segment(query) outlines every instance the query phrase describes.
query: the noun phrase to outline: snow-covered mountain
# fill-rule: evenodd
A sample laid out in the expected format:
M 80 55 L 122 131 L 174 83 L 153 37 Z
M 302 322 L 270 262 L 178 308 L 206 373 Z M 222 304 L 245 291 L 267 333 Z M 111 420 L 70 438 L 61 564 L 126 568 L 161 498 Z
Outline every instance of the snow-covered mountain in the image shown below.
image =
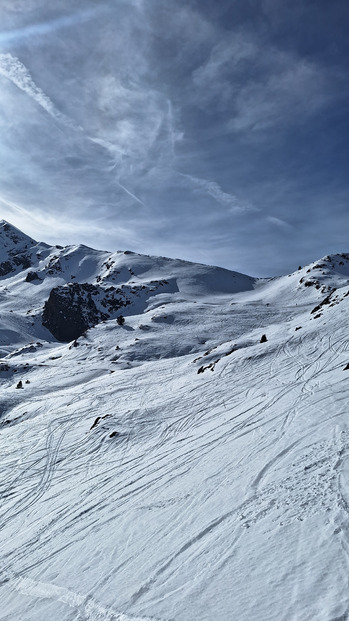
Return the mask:
M 127 252 L 98 251 L 82 246 L 54 247 L 38 243 L 4 221 L 0 222 L 0 487 L 1 492 L 0 583 L 1 619 L 16 620 L 202 621 L 339 621 L 348 618 L 349 526 L 349 358 L 348 321 L 349 299 L 349 254 L 330 255 L 281 278 L 258 279 L 215 267 Z

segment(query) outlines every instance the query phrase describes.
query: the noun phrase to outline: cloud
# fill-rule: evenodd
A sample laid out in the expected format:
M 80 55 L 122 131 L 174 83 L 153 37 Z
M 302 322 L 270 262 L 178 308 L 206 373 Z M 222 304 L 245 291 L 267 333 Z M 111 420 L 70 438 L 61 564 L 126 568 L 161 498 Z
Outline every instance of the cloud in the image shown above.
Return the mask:
M 138 251 L 195 257 L 204 254 L 207 261 L 247 270 L 241 262 L 260 265 L 260 258 L 281 270 L 303 241 L 314 249 L 316 238 L 308 235 L 317 216 L 339 222 L 339 203 L 334 199 L 333 186 L 342 188 L 347 201 L 345 126 L 347 121 L 340 98 L 348 94 L 340 68 L 331 66 L 334 57 L 316 43 L 319 8 L 297 0 L 297 19 L 293 8 L 280 8 L 276 0 L 264 0 L 260 3 L 223 0 L 219 3 L 177 0 L 170 4 L 159 0 L 61 0 L 57 4 L 41 0 L 2 0 L 1 4 L 0 61 L 0 182 L 2 195 L 18 208 L 1 203 L 5 218 L 17 218 L 16 225 L 53 243 L 52 235 L 101 247 L 130 247 Z M 335 234 L 344 236 L 345 205 Z M 318 201 L 319 196 L 332 207 L 328 217 Z M 341 47 L 334 28 L 332 45 Z M 298 16 L 302 14 L 306 20 L 300 29 Z M 261 243 L 271 251 L 269 255 L 259 249 Z
M 129 196 L 142 205 L 145 203 L 134 194 L 119 182 L 117 182 L 117 185 L 129 195 Z
M 125 85 L 120 77 L 110 74 L 95 77 L 93 85 L 96 113 L 91 130 L 99 138 L 106 140 L 130 158 L 143 158 L 153 147 L 158 140 L 162 126 L 168 113 L 168 103 L 160 92 L 154 89 L 145 88 L 141 82 Z M 103 118 L 103 123 L 99 122 Z
M 83 128 L 77 125 L 69 118 L 60 112 L 48 96 L 36 84 L 33 80 L 30 73 L 23 63 L 17 58 L 8 53 L 6 54 L 0 54 L 0 74 L 9 80 L 30 97 L 40 106 L 53 118 L 76 132 L 83 132 Z M 125 119 L 124 122 L 120 121 L 116 128 L 117 140 L 117 145 L 103 139 L 87 136 L 91 142 L 98 144 L 107 150 L 112 156 L 115 162 L 114 166 L 122 162 L 123 155 L 135 156 L 135 152 L 132 153 L 132 149 L 141 149 L 142 153 L 136 155 L 144 155 L 149 148 L 149 144 L 144 144 L 147 140 L 151 147 L 156 138 L 157 126 L 153 131 L 153 135 L 149 136 L 149 132 L 143 130 L 143 143 L 140 137 L 141 131 L 138 132 L 136 141 L 135 137 L 138 127 Z M 116 181 L 117 185 L 127 194 L 136 201 L 143 205 L 143 201 L 118 181 Z M 137 92 L 137 103 L 140 104 L 140 94 Z M 125 96 L 124 105 L 128 106 L 129 104 Z
M 106 8 L 102 6 L 81 10 L 75 13 L 61 16 L 54 19 L 49 20 L 34 24 L 27 25 L 20 28 L 11 29 L 4 31 L 0 31 L 0 47 L 2 47 L 20 43 L 28 39 L 34 40 L 39 37 L 52 34 L 52 32 L 59 30 L 63 28 L 72 27 L 90 20 L 101 13 Z M 23 8 L 18 4 L 14 11 L 22 12 Z M 33 4 L 30 8 L 34 8 Z
M 187 174 L 177 173 L 181 178 L 186 180 L 188 184 L 198 190 L 201 190 L 213 198 L 219 203 L 229 208 L 230 213 L 236 213 L 234 214 L 243 213 L 249 211 L 257 211 L 256 208 L 244 201 L 229 193 L 223 191 L 217 182 L 204 179 Z
M 59 219 L 54 212 L 45 211 L 31 204 L 21 205 L 0 195 L 1 216 L 38 241 L 39 236 L 42 241 L 53 244 L 58 243 L 72 244 L 81 243 L 91 244 L 91 225 L 93 228 L 96 240 L 100 240 L 101 247 L 106 251 L 108 244 L 113 250 L 113 243 L 110 241 L 118 235 L 120 240 L 124 237 L 127 245 L 127 240 L 129 236 L 129 231 L 126 227 L 115 225 L 112 231 L 107 229 L 105 221 L 97 216 L 94 218 L 83 219 L 77 214 L 62 213 Z
M 197 105 L 205 109 L 214 105 L 226 116 L 228 130 L 235 132 L 260 132 L 272 127 L 300 122 L 323 108 L 329 103 L 340 96 L 340 82 L 344 83 L 344 76 L 315 60 L 311 60 L 298 55 L 296 51 L 278 48 L 258 34 L 245 31 L 230 32 L 211 49 L 209 56 L 202 65 L 193 72 L 194 100 Z
M 305 60 L 295 59 L 288 55 L 283 54 L 272 73 L 263 80 L 248 83 L 240 89 L 235 100 L 235 114 L 228 126 L 235 131 L 258 131 L 265 130 L 271 127 L 287 123 L 300 122 L 325 106 L 334 96 L 331 86 L 331 79 L 327 71 L 314 63 Z
M 206 106 L 219 103 L 227 105 L 232 98 L 239 87 L 239 82 L 244 83 L 242 78 L 249 64 L 254 62 L 258 53 L 258 46 L 256 41 L 251 37 L 244 33 L 237 32 L 227 35 L 221 40 L 213 46 L 206 61 L 192 72 L 192 78 L 193 84 L 196 90 L 196 102 L 200 105 Z
M 289 223 L 282 219 L 274 216 L 267 216 L 266 220 L 277 227 L 281 229 L 290 230 L 294 228 L 289 224 Z
M 76 130 L 78 129 L 73 122 L 58 110 L 50 99 L 35 83 L 32 78 L 30 73 L 23 63 L 17 58 L 8 53 L 4 54 L 0 54 L 0 75 L 9 80 L 30 97 L 49 114 L 53 118 Z

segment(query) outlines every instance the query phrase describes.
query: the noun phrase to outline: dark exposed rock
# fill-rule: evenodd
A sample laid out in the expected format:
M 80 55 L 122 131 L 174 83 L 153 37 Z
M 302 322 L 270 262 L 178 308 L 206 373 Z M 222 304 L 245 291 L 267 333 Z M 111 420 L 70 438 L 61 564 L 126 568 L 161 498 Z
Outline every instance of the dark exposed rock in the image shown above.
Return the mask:
M 106 414 L 102 416 L 97 416 L 92 425 L 90 428 L 90 430 L 91 430 L 98 426 L 101 420 L 105 419 L 110 417 L 110 414 Z
M 106 316 L 97 310 L 96 306 L 91 297 L 91 293 L 90 289 L 94 285 L 83 285 L 76 284 L 72 285 L 60 286 L 52 289 L 49 298 L 45 304 L 44 308 L 42 324 L 48 328 L 55 338 L 60 341 L 69 341 L 77 339 L 88 327 L 95 325 Z
M 31 263 L 30 258 L 26 255 L 15 255 L 13 258 L 13 262 L 15 265 L 16 266 L 21 267 L 24 269 L 31 267 Z
M 58 256 L 54 255 L 50 258 L 50 259 L 47 266 L 47 274 L 52 275 L 62 271 L 61 261 L 60 260 Z
M 202 366 L 198 369 L 197 374 L 201 374 L 202 373 L 206 370 L 209 369 L 214 372 L 215 366 L 219 361 L 221 359 L 218 359 L 214 361 L 205 366 Z
M 91 430 L 97 426 L 101 418 L 99 415 L 95 420 L 90 428 L 90 430 Z
M 86 283 L 69 283 L 68 285 L 60 286 L 53 288 L 48 299 L 45 303 L 42 320 L 43 325 L 50 331 L 57 340 L 64 342 L 74 341 L 88 329 L 109 318 L 111 314 L 130 303 L 125 297 L 120 295 L 120 290 L 113 289 L 106 291 L 102 287 Z M 104 310 L 100 310 L 99 305 L 102 305 Z
M 41 280 L 40 279 L 37 273 L 37 272 L 31 271 L 32 272 L 28 272 L 28 273 L 25 280 L 27 281 L 25 282 L 32 282 L 37 280 Z
M 1 263 L 0 264 L 0 276 L 4 276 L 14 271 L 13 264 L 9 261 L 5 261 Z
M 17 229 L 11 225 L 2 221 L 0 223 L 0 244 L 3 251 L 3 260 L 0 264 L 0 277 L 3 277 L 13 273 L 18 273 L 19 270 L 31 268 L 31 252 L 36 242 L 23 234 Z
M 17 383 L 16 388 L 18 389 L 22 389 L 23 387 L 22 381 L 21 380 Z
M 265 334 L 263 334 L 260 340 L 260 344 L 261 343 L 267 342 L 267 338 Z
M 0 263 L 0 276 L 5 276 L 11 273 L 16 271 L 18 267 L 25 269 L 31 267 L 31 262 L 29 257 L 25 254 L 15 254 L 14 251 L 8 251 L 9 259 Z
M 331 297 L 335 290 L 336 289 L 331 289 L 329 295 L 325 297 L 325 299 L 318 305 L 312 309 L 311 314 L 319 313 L 317 312 L 321 310 L 322 310 L 323 306 L 325 305 L 329 305 L 331 302 Z

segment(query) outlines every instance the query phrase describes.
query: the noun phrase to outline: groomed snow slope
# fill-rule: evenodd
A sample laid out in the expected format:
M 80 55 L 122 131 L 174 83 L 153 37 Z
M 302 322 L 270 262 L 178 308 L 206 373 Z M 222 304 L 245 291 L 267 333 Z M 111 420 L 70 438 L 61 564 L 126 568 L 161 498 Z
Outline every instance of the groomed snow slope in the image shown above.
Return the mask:
M 142 281 L 173 278 L 178 285 L 166 293 L 151 292 L 139 314 L 134 306 L 121 327 L 112 319 L 91 329 L 75 343 L 58 343 L 43 331 L 34 343 L 27 342 L 28 330 L 39 330 L 38 322 L 21 333 L 29 294 L 23 295 L 28 286 L 37 292 L 52 275 L 38 285 L 24 284 L 23 273 L 2 280 L 0 294 L 13 302 L 13 326 L 18 343 L 6 343 L 1 371 L 0 466 L 1 496 L 1 618 L 7 621 L 90 620 L 129 621 L 155 619 L 162 621 L 340 621 L 349 616 L 349 433 L 348 422 L 349 376 L 348 363 L 349 255 L 335 255 L 285 277 L 260 281 L 229 273 L 211 293 L 213 268 L 116 252 L 120 275 L 130 269 Z M 79 261 L 93 251 L 79 247 Z M 99 276 L 103 260 L 96 260 L 95 277 Z M 231 293 L 232 278 L 241 285 Z M 183 289 L 175 269 L 182 269 Z M 5 311 L 0 321 L 9 321 L 10 311 Z M 268 342 L 259 343 L 263 333 Z M 15 388 L 20 379 L 24 388 Z

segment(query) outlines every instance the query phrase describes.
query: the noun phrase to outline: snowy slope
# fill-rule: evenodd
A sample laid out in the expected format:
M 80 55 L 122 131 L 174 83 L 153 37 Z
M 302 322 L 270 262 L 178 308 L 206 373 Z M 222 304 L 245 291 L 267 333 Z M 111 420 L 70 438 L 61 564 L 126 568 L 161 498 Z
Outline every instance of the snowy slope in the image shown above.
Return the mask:
M 5 275 L 0 281 L 1 309 L 0 411 L 1 567 L 0 595 L 2 620 L 85 620 L 236 621 L 302 620 L 337 621 L 348 617 L 349 438 L 348 419 L 349 378 L 348 323 L 349 299 L 349 255 L 332 255 L 281 278 L 258 280 L 222 269 L 124 252 L 108 253 L 83 247 L 53 248 L 41 245 L 41 256 L 25 268 Z M 99 301 L 110 286 L 119 288 L 131 302 L 122 309 L 125 325 L 116 323 L 117 310 L 72 342 L 58 342 L 41 323 L 43 309 L 52 289 L 72 281 L 99 286 Z M 36 271 L 40 280 L 26 282 L 29 271 Z

